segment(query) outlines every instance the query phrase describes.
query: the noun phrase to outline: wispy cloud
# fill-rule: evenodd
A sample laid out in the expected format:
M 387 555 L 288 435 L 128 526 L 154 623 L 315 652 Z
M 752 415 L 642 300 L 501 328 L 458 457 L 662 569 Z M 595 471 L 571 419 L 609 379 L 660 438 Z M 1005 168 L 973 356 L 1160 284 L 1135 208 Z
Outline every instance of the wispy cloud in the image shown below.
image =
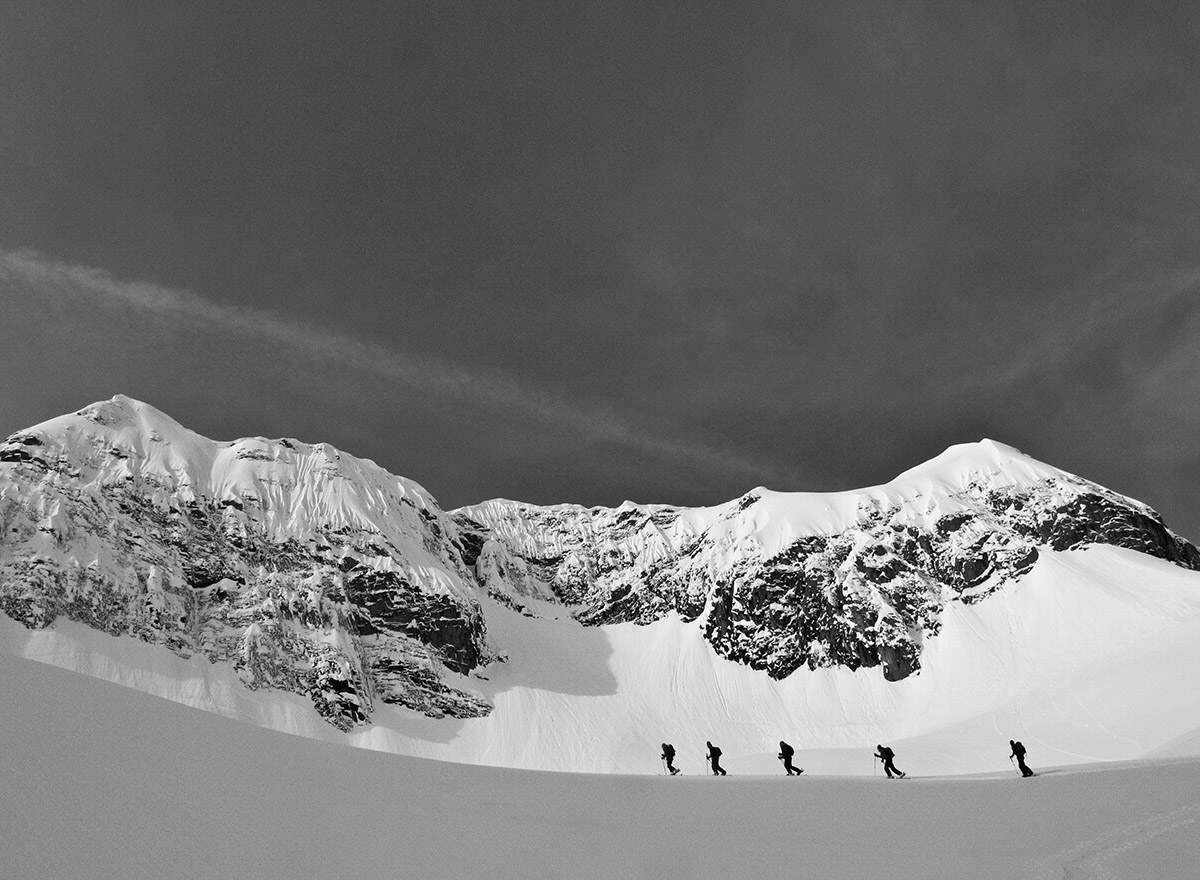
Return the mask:
M 1066 367 L 1083 352 L 1106 345 L 1133 334 L 1148 321 L 1179 301 L 1194 301 L 1200 286 L 1200 267 L 1192 266 L 1162 269 L 1132 245 L 1111 258 L 1090 277 L 1084 287 L 1058 296 L 1049 296 L 1041 308 L 1030 312 L 1025 318 L 1029 332 L 1022 344 L 1012 349 L 1004 362 L 990 369 L 966 373 L 943 390 L 951 394 L 977 391 L 980 387 L 1001 388 L 1038 380 Z M 1142 364 L 1135 369 L 1140 373 L 1158 374 L 1159 366 Z M 1164 351 L 1162 369 L 1168 369 L 1169 352 Z
M 109 310 L 128 309 L 191 327 L 199 325 L 262 340 L 304 356 L 319 359 L 376 376 L 380 380 L 525 416 L 651 455 L 689 462 L 731 476 L 762 482 L 773 479 L 795 479 L 795 469 L 781 463 L 752 459 L 737 450 L 660 435 L 601 406 L 581 404 L 511 377 L 478 373 L 451 362 L 412 354 L 312 326 L 270 311 L 221 303 L 189 291 L 116 278 L 106 270 L 64 263 L 30 250 L 0 250 L 0 283 L 21 288 L 23 295 L 86 303 Z

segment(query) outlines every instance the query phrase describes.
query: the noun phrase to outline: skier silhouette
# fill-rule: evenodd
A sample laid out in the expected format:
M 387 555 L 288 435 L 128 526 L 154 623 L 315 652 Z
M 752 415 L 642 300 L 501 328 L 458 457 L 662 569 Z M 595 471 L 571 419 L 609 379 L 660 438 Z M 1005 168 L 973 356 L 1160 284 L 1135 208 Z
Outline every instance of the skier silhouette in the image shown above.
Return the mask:
M 707 758 L 710 764 L 713 775 L 726 776 L 726 772 L 720 765 L 721 749 L 706 741 L 708 750 Z
M 792 760 L 794 753 L 794 748 L 784 741 L 780 741 L 779 745 L 780 749 L 778 756 L 784 763 L 784 767 L 789 777 L 794 774 L 798 776 L 803 772 L 803 768 L 797 768 L 793 765 Z
M 894 759 L 895 755 L 893 750 L 882 745 L 877 745 L 877 751 L 874 755 L 883 761 L 883 766 L 885 773 L 888 778 L 893 778 L 893 774 L 901 778 L 907 775 L 894 766 Z
M 1016 757 L 1017 765 L 1021 772 L 1023 777 L 1030 777 L 1036 774 L 1025 763 L 1026 749 L 1020 741 L 1009 740 L 1011 749 L 1010 758 Z
M 665 762 L 666 767 L 672 776 L 680 772 L 678 768 L 674 767 L 673 762 L 676 753 L 672 744 L 666 743 L 662 743 L 662 753 L 661 757 Z

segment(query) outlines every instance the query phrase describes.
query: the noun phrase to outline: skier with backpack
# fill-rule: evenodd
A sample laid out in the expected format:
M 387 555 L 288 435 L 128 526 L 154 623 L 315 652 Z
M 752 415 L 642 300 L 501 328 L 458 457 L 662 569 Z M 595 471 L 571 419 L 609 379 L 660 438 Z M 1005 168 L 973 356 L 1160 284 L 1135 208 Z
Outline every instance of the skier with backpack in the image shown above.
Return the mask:
M 668 743 L 662 743 L 662 753 L 661 757 L 665 764 L 666 768 L 671 775 L 677 775 L 681 771 L 673 765 L 676 752 L 672 744 Z
M 883 768 L 888 779 L 893 778 L 893 773 L 900 778 L 904 778 L 906 774 L 896 768 L 894 761 L 895 754 L 893 750 L 882 745 L 877 745 L 877 751 L 874 756 L 883 761 Z
M 706 741 L 708 752 L 706 757 L 710 765 L 711 769 L 713 775 L 726 776 L 726 772 L 720 765 L 721 749 Z
M 1010 740 L 1010 746 L 1011 750 L 1010 757 L 1010 761 L 1015 757 L 1017 765 L 1021 772 L 1023 777 L 1027 778 L 1035 775 L 1025 762 L 1026 749 L 1020 741 Z
M 792 760 L 794 755 L 794 748 L 784 741 L 779 742 L 780 751 L 777 757 L 783 761 L 785 771 L 789 777 L 795 774 L 797 776 L 804 772 L 802 768 L 796 768 L 793 764 Z

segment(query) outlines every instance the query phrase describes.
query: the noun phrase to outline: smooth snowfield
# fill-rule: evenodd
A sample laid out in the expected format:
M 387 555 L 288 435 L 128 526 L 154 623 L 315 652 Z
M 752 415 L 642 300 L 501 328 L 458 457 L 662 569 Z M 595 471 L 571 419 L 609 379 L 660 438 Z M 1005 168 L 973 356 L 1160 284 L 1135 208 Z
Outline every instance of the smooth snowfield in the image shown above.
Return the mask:
M 780 738 L 793 743 L 808 774 L 872 774 L 871 749 L 881 741 L 895 747 L 900 768 L 918 775 L 1007 771 L 1008 739 L 1025 741 L 1032 766 L 1200 754 L 1200 682 L 1194 672 L 1195 649 L 1200 643 L 1200 575 L 1134 552 L 1094 546 L 1086 550 L 1045 554 L 1031 573 L 978 605 L 948 605 L 943 632 L 927 643 L 923 671 L 899 683 L 885 682 L 876 670 L 801 670 L 783 681 L 715 656 L 700 636 L 699 624 L 670 619 L 648 626 L 582 627 L 552 605 L 541 610 L 565 617 L 532 620 L 499 607 L 488 610 L 496 641 L 508 647 L 510 659 L 459 681 L 493 698 L 496 709 L 488 718 L 436 720 L 381 704 L 370 726 L 344 735 L 321 720 L 302 696 L 244 688 L 230 667 L 179 658 L 162 647 L 110 636 L 61 620 L 52 629 L 33 631 L 0 617 L 0 651 L 73 669 L 254 724 L 333 742 L 444 760 L 552 770 L 658 773 L 658 743 L 674 742 L 684 771 L 701 770 L 705 739 L 721 745 L 730 772 L 780 772 L 774 755 Z
M 1194 878 L 1200 846 L 1200 761 L 1163 761 L 1052 771 L 1027 781 L 1009 773 L 981 778 L 882 779 L 558 774 L 435 762 L 349 748 L 265 730 L 42 664 L 0 655 L 0 776 L 6 783 L 0 803 L 0 874 L 25 880 L 254 877 L 553 878 L 918 878 L 1160 878 Z

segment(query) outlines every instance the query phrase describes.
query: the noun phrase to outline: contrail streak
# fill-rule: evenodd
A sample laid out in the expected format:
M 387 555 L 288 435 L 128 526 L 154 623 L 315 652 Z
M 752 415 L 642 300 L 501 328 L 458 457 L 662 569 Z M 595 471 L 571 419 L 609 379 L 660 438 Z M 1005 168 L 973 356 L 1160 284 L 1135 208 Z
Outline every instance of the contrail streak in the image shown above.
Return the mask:
M 64 263 L 26 249 L 0 250 L 0 279 L 7 285 L 18 285 L 34 296 L 86 301 L 104 308 L 124 308 L 258 338 L 364 372 L 415 389 L 463 399 L 503 411 L 516 411 L 546 424 L 553 424 L 656 456 L 682 459 L 726 473 L 760 480 L 767 475 L 792 479 L 793 469 L 776 463 L 752 460 L 735 450 L 661 436 L 600 407 L 583 406 L 522 382 L 496 375 L 484 376 L 450 362 L 406 353 L 340 333 L 325 331 L 267 310 L 221 303 L 194 293 L 144 282 L 122 280 L 101 269 Z

